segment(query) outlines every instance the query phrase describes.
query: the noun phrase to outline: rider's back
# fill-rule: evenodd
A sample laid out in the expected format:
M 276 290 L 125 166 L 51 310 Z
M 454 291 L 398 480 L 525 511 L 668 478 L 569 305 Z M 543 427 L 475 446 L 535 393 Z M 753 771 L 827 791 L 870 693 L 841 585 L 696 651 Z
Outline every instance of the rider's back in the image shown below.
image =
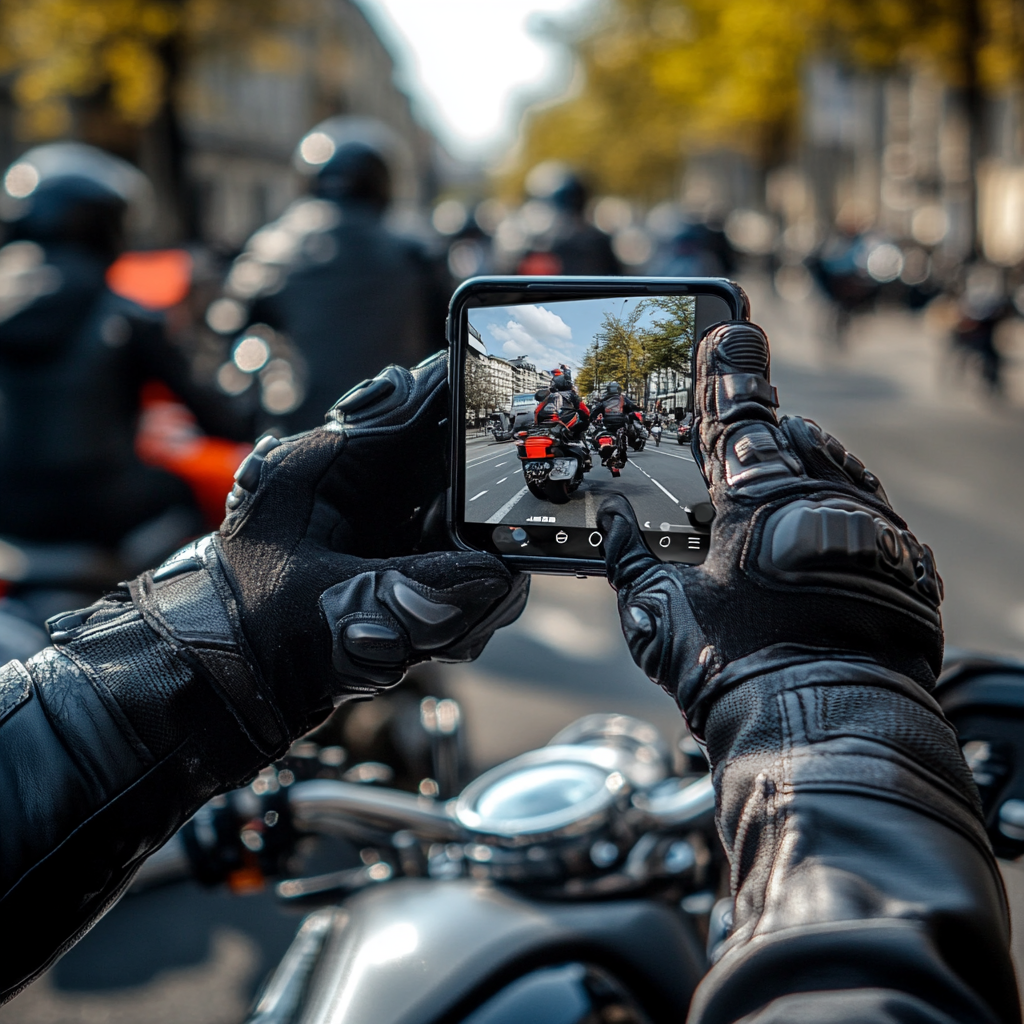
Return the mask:
M 284 418 L 283 430 L 290 433 L 314 427 L 322 421 L 324 409 L 358 382 L 375 374 L 382 364 L 416 365 L 442 344 L 444 324 L 432 265 L 422 245 L 389 229 L 376 212 L 357 202 L 331 203 L 337 223 L 326 231 L 311 232 L 304 237 L 287 269 L 283 286 L 256 301 L 251 317 L 284 332 L 307 364 L 304 402 Z

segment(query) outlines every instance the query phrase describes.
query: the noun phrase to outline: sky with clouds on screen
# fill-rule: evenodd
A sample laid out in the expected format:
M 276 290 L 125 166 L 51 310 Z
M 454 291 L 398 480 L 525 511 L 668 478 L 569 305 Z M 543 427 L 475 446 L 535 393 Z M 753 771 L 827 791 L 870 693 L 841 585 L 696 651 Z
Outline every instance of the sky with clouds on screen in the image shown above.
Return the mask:
M 601 326 L 605 311 L 619 316 L 644 299 L 619 297 L 538 304 L 469 309 L 469 321 L 479 332 L 489 354 L 509 359 L 525 354 L 539 369 L 550 370 L 563 363 L 571 367 L 580 367 L 587 349 Z M 640 319 L 641 326 L 649 322 L 649 314 Z

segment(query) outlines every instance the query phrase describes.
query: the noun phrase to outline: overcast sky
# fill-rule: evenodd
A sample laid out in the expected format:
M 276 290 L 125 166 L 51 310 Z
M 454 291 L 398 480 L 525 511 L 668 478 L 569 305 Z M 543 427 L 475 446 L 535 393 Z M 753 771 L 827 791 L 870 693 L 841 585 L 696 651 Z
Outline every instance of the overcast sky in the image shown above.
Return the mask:
M 425 119 L 455 157 L 486 158 L 497 155 L 513 141 L 523 97 L 532 99 L 557 95 L 567 87 L 572 70 L 564 47 L 530 33 L 530 25 L 545 17 L 564 18 L 579 17 L 595 0 L 357 0 L 384 37 L 399 66 L 400 82 L 414 98 Z

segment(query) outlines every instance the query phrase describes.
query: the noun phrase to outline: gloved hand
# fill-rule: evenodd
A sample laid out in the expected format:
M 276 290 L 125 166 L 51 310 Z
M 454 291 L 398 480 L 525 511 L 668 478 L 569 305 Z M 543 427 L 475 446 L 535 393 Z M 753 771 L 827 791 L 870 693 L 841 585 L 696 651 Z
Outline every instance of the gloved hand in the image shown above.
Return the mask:
M 446 359 L 440 355 L 409 372 L 394 366 L 350 392 L 330 412 L 326 426 L 286 440 L 263 439 L 240 468 L 222 527 L 97 603 L 49 621 L 53 645 L 25 662 L 0 666 L 0 772 L 3 825 L 0 862 L 0 910 L 20 938 L 0 969 L 0 1001 L 14 994 L 71 945 L 124 890 L 140 863 L 212 796 L 245 783 L 346 697 L 364 697 L 397 682 L 409 666 L 425 659 L 466 660 L 476 655 L 496 628 L 516 618 L 525 603 L 527 583 L 486 554 L 416 551 L 430 544 L 430 519 L 446 486 Z
M 716 796 L 716 823 L 731 869 L 734 925 L 690 1004 L 689 1024 L 759 1024 L 785 1020 L 958 1022 L 1019 1021 L 1005 898 L 980 816 L 980 802 L 954 733 L 931 695 L 944 644 L 938 610 L 942 589 L 930 550 L 918 542 L 891 508 L 877 479 L 836 440 L 803 418 L 776 419 L 767 340 L 759 327 L 731 322 L 712 329 L 696 348 L 695 449 L 716 510 L 707 560 L 694 568 L 660 563 L 649 553 L 625 498 L 609 498 L 598 512 L 609 572 L 630 652 L 649 677 L 675 697 L 710 760 Z
M 939 607 L 942 586 L 930 548 L 919 543 L 892 509 L 878 480 L 836 440 L 811 421 L 796 417 L 776 418 L 777 396 L 769 381 L 768 339 L 755 324 L 737 322 L 717 326 L 698 344 L 693 447 L 716 511 L 707 561 L 695 568 L 664 564 L 650 555 L 626 498 L 611 496 L 599 510 L 611 585 L 617 590 L 623 630 L 634 659 L 648 676 L 675 696 L 695 733 L 702 733 L 709 706 L 756 663 L 758 671 L 823 656 L 865 658 L 931 687 L 941 666 L 943 643 Z
M 392 366 L 343 397 L 328 414 L 325 426 L 282 441 L 265 437 L 238 469 L 221 530 L 190 545 L 157 569 L 129 583 L 132 600 L 147 624 L 180 660 L 200 666 L 266 764 L 346 698 L 366 697 L 399 681 L 410 666 L 429 659 L 456 661 L 474 658 L 497 628 L 516 619 L 525 604 L 528 577 L 510 574 L 498 559 L 486 554 L 445 551 L 415 554 L 446 487 L 447 358 L 440 354 L 411 371 Z M 55 625 L 54 642 L 84 644 L 92 619 L 79 623 L 65 615 Z

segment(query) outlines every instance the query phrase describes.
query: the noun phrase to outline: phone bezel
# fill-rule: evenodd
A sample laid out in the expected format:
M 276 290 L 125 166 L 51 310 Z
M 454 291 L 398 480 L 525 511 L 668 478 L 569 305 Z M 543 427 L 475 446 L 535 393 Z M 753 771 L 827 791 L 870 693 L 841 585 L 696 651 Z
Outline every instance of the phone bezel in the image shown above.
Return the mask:
M 452 295 L 446 328 L 449 353 L 450 484 L 448 490 L 447 515 L 448 530 L 451 541 L 460 550 L 483 550 L 461 536 L 460 528 L 464 520 L 465 470 L 463 454 L 466 426 L 463 405 L 463 376 L 464 350 L 468 343 L 467 310 L 472 308 L 613 296 L 630 296 L 647 294 L 712 295 L 723 299 L 732 311 L 732 320 L 749 320 L 749 300 L 740 285 L 725 278 L 613 277 L 508 277 L 489 276 L 472 278 L 462 283 Z M 570 557 L 499 554 L 500 558 L 511 567 L 525 572 L 561 575 L 606 575 L 605 560 Z

